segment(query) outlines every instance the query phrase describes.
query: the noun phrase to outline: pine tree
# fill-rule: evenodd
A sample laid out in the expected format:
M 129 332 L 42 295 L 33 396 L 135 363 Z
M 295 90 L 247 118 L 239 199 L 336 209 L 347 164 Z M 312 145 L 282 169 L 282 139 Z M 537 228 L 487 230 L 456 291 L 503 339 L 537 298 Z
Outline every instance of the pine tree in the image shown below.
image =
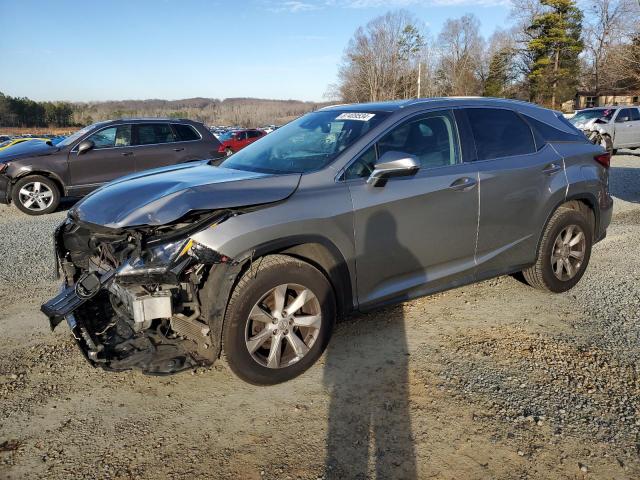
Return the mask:
M 483 96 L 498 97 L 504 97 L 508 96 L 507 90 L 513 75 L 510 71 L 513 55 L 512 49 L 508 48 L 501 48 L 492 55 L 489 62 L 488 73 L 484 86 L 483 92 Z
M 530 96 L 532 101 L 537 101 L 541 103 L 550 104 L 551 108 L 556 108 L 559 99 L 567 99 L 571 97 L 575 89 L 579 75 L 579 62 L 578 57 L 583 48 L 581 36 L 582 30 L 582 13 L 578 8 L 573 0 L 541 0 L 541 4 L 547 7 L 541 14 L 536 16 L 528 29 L 533 36 L 527 45 L 533 59 L 528 77 L 531 85 Z

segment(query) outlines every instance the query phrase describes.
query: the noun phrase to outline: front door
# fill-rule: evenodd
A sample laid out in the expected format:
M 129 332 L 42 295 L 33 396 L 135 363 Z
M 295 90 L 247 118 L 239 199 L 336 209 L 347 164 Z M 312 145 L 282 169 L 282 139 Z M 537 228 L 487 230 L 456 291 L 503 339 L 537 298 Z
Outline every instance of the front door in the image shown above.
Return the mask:
M 94 142 L 94 148 L 78 155 L 77 146 L 70 151 L 68 158 L 70 178 L 69 194 L 73 196 L 78 195 L 84 195 L 103 184 L 120 177 L 135 172 L 136 168 L 133 150 L 131 146 L 131 125 L 120 125 L 103 128 L 86 139 Z
M 450 111 L 438 111 L 420 115 L 406 121 L 386 134 L 346 169 L 344 177 L 353 198 L 358 300 L 363 309 L 390 301 L 405 299 L 423 295 L 447 285 L 467 283 L 473 279 L 478 213 L 477 168 L 471 163 L 462 163 L 454 117 Z M 422 165 L 416 176 L 390 179 L 382 188 L 366 184 L 366 179 L 376 161 L 387 151 L 398 151 L 416 156 Z

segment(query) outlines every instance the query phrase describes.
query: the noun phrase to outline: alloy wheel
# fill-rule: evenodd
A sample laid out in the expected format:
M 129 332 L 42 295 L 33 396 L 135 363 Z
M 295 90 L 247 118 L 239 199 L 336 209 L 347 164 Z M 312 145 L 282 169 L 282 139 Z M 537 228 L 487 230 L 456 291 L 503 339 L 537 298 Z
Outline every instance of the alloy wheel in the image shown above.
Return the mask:
M 268 291 L 253 307 L 246 322 L 245 337 L 246 346 L 253 359 L 262 366 L 275 369 L 287 367 L 301 360 L 309 351 L 317 340 L 322 323 L 322 317 L 319 301 L 310 289 L 298 284 L 282 284 Z
M 24 184 L 19 192 L 19 199 L 23 206 L 29 210 L 36 211 L 42 211 L 50 207 L 54 199 L 54 195 L 51 189 L 45 184 L 38 181 Z
M 566 281 L 570 280 L 576 276 L 580 269 L 585 256 L 586 248 L 586 239 L 585 234 L 581 228 L 577 225 L 569 225 L 562 230 L 558 235 L 554 243 L 551 258 L 551 264 L 554 275 L 561 281 Z

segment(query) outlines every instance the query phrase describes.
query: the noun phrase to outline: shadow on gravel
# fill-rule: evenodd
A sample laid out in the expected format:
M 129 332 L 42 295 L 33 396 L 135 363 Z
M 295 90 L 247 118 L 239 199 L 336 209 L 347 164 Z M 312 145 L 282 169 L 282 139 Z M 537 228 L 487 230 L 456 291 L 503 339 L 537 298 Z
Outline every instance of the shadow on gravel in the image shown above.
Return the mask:
M 610 176 L 610 191 L 613 196 L 629 202 L 640 203 L 640 163 L 638 168 L 618 167 L 611 167 L 609 172 Z
M 354 322 L 345 322 L 344 327 L 353 333 L 349 335 L 336 335 L 326 351 L 324 382 L 330 393 L 328 420 L 327 455 L 325 462 L 326 477 L 332 479 L 355 478 L 394 478 L 413 479 L 417 477 L 415 455 L 411 427 L 408 384 L 408 353 L 402 304 L 373 314 L 368 319 L 354 318 Z M 387 212 L 375 213 L 368 221 L 366 239 L 379 238 L 381 231 L 386 233 L 383 253 L 379 243 L 365 245 L 364 258 L 386 254 L 391 263 L 406 265 L 408 261 L 419 264 L 413 255 L 397 241 L 395 219 Z M 384 341 L 380 343 L 380 329 L 384 329 Z M 374 467 L 375 473 L 369 471 Z

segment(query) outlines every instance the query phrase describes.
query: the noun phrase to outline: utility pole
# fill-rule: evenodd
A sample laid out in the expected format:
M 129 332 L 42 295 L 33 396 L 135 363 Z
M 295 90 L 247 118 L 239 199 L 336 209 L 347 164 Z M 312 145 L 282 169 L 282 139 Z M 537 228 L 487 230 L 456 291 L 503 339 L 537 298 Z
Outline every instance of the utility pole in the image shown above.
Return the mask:
M 418 65 L 418 69 L 417 88 L 417 98 L 421 98 L 421 62 L 419 62 Z

